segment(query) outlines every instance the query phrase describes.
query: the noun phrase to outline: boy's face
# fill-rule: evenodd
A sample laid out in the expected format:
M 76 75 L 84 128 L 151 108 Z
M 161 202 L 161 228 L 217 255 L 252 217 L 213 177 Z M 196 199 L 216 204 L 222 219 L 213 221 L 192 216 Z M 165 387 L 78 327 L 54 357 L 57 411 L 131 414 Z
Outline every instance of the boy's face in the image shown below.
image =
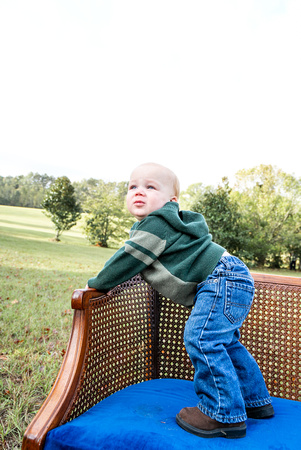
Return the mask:
M 150 164 L 146 164 L 141 166 L 140 166 L 133 171 L 129 184 L 129 188 L 127 196 L 127 206 L 130 213 L 139 221 L 140 221 L 146 217 L 152 212 L 163 207 L 168 201 L 177 201 L 177 198 L 174 193 L 172 178 L 169 172 L 163 168 Z

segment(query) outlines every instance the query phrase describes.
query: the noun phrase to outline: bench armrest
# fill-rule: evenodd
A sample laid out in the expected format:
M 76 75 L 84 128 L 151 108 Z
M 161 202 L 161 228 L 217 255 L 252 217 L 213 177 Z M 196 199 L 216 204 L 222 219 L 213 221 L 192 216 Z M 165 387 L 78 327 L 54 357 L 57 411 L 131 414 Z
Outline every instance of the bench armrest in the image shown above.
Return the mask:
M 27 429 L 24 436 L 22 450 L 34 450 L 43 448 L 44 442 L 48 431 L 62 423 L 74 398 L 75 393 L 79 384 L 86 353 L 89 326 L 88 321 L 88 306 L 91 299 L 104 295 L 93 289 L 74 291 L 72 298 L 72 308 L 74 308 L 74 315 L 71 333 L 66 352 L 60 369 L 54 384 L 49 394 L 40 409 Z

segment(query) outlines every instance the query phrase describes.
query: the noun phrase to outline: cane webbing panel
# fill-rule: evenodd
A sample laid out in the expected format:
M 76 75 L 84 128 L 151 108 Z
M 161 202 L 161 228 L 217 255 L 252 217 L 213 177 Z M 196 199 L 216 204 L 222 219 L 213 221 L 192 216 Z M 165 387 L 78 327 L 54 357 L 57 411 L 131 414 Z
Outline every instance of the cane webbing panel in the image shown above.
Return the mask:
M 155 378 L 176 378 L 193 380 L 194 371 L 183 342 L 183 335 L 185 324 L 189 316 L 189 310 L 156 293 L 150 286 L 137 276 L 113 290 L 107 295 L 91 300 L 89 310 L 89 336 L 86 361 L 83 370 L 82 380 L 76 394 L 74 404 L 67 418 L 73 419 L 107 396 L 129 385 Z M 260 367 L 271 395 L 301 401 L 300 379 L 299 375 L 301 370 L 300 341 L 301 291 L 300 287 L 262 282 L 256 282 L 256 291 L 254 301 L 249 315 L 241 329 L 241 341 L 255 358 Z
M 152 349 L 155 347 L 152 326 L 154 322 L 154 311 L 155 291 L 138 276 L 117 287 L 108 294 L 90 301 L 89 314 L 89 333 L 87 355 L 81 383 L 72 410 L 68 417 L 70 421 L 97 403 L 111 394 L 130 385 L 145 381 L 153 378 L 153 366 L 154 366 Z
M 159 296 L 159 329 L 158 352 L 158 378 L 175 378 L 192 380 L 194 375 L 194 369 L 184 346 L 183 337 L 185 325 L 190 313 L 190 310 L 181 305 L 177 304 L 162 296 Z
M 259 365 L 265 379 L 270 395 L 301 401 L 301 382 L 300 378 L 301 368 L 301 337 L 300 333 L 301 301 L 301 286 L 285 285 L 263 282 L 255 282 L 256 292 L 252 307 L 248 317 L 241 329 L 241 341 L 254 357 Z

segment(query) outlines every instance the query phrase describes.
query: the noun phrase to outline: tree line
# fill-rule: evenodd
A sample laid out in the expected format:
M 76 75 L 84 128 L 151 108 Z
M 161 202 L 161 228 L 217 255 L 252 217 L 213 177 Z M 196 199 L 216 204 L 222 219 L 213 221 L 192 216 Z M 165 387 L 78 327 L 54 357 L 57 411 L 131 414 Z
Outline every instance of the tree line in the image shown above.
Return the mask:
M 22 175 L 14 177 L 10 176 L 4 177 L 0 176 L 0 204 L 4 205 L 25 207 L 40 208 L 45 195 L 46 191 L 55 180 L 55 177 L 44 174 L 43 175 L 31 172 L 26 176 Z
M 272 165 L 261 165 L 251 169 L 238 171 L 234 186 L 230 187 L 228 179 L 224 177 L 217 187 L 205 186 L 201 183 L 191 185 L 186 191 L 181 192 L 180 201 L 181 209 L 188 209 L 202 213 L 205 217 L 214 240 L 233 254 L 239 256 L 251 266 L 268 266 L 274 268 L 288 267 L 293 261 L 300 270 L 301 248 L 301 180 Z M 120 242 L 127 238 L 133 219 L 126 210 L 125 201 L 127 182 L 106 182 L 102 180 L 90 179 L 71 183 L 67 177 L 54 178 L 49 176 L 30 173 L 26 176 L 12 177 L 0 177 L 0 204 L 39 208 L 43 207 L 53 221 L 51 214 L 57 215 L 61 221 L 65 218 L 73 226 L 82 214 L 84 218 L 84 231 L 91 244 L 107 247 L 120 245 Z M 57 198 L 63 199 L 64 192 L 67 201 L 60 210 Z M 57 236 L 67 228 L 62 227 Z M 52 213 L 48 212 L 52 207 Z

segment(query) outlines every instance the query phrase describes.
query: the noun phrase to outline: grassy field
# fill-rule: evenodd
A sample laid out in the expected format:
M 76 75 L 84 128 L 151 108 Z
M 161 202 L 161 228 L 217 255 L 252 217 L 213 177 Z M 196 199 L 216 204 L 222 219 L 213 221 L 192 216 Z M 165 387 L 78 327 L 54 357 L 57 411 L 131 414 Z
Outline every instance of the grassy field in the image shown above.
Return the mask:
M 44 216 L 41 210 L 24 208 L 0 206 L 0 424 L 0 449 L 20 449 L 24 430 L 48 393 L 53 383 L 64 355 L 71 327 L 72 315 L 70 308 L 71 295 L 74 289 L 85 287 L 88 278 L 97 274 L 104 263 L 115 251 L 111 249 L 103 249 L 90 246 L 81 233 L 80 224 L 68 232 L 64 232 L 59 243 L 52 241 L 54 234 L 51 221 Z
M 70 306 L 71 295 L 74 289 L 85 287 L 88 278 L 97 274 L 107 259 L 113 254 L 115 250 L 98 248 L 90 246 L 82 234 L 80 224 L 63 234 L 59 243 L 53 241 L 54 233 L 50 220 L 45 217 L 41 210 L 34 209 L 0 206 L 0 372 L 0 448 L 12 450 L 21 448 L 22 437 L 25 429 L 47 395 L 54 381 L 63 358 L 71 329 L 72 313 Z M 289 270 L 274 273 L 293 275 Z M 293 274 L 300 276 L 300 271 Z

